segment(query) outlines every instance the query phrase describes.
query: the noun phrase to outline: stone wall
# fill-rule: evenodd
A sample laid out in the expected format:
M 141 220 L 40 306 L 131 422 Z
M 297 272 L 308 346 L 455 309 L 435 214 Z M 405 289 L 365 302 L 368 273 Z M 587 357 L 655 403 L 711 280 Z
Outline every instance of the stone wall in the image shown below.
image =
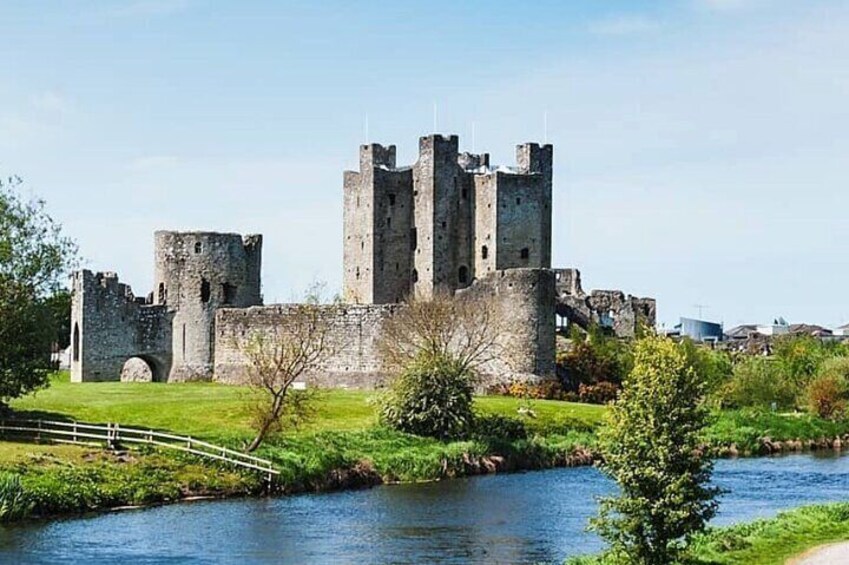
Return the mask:
M 305 381 L 314 386 L 338 388 L 350 388 L 371 389 L 381 386 L 384 381 L 377 350 L 377 343 L 383 322 L 398 305 L 329 305 L 322 307 L 324 315 L 328 317 L 331 329 L 329 339 L 331 354 L 321 370 L 306 376 Z M 250 338 L 257 332 L 271 337 L 277 332 L 285 332 L 294 305 L 272 305 L 242 309 L 220 309 L 216 318 L 215 381 L 233 384 L 245 383 L 247 366 L 242 351 Z
M 152 379 L 162 381 L 167 379 L 171 365 L 171 314 L 167 312 L 165 306 L 152 304 L 144 298 L 136 298 L 128 285 L 121 283 L 115 273 L 94 273 L 88 270 L 77 271 L 72 277 L 71 348 L 71 382 L 110 381 L 120 381 L 124 364 L 131 358 L 136 357 L 144 361 L 149 367 Z
M 554 274 L 548 270 L 516 269 L 494 273 L 461 292 L 492 296 L 506 323 L 502 338 L 500 359 L 482 368 L 486 384 L 533 376 L 548 377 L 554 375 L 555 347 L 553 300 L 554 296 Z M 381 368 L 377 347 L 384 321 L 401 305 L 346 305 L 322 306 L 332 328 L 330 338 L 332 354 L 321 369 L 304 379 L 313 386 L 376 389 L 384 384 L 386 376 Z M 220 309 L 216 315 L 215 380 L 236 385 L 245 382 L 247 367 L 242 350 L 255 331 L 271 336 L 276 332 L 284 332 L 294 305 L 274 305 L 241 309 Z

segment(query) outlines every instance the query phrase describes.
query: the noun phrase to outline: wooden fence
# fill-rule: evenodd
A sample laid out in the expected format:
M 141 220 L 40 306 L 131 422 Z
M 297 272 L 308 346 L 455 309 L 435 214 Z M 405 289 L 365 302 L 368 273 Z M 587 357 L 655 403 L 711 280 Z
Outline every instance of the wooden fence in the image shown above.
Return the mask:
M 145 444 L 187 452 L 198 456 L 217 460 L 263 473 L 270 483 L 279 473 L 270 461 L 186 436 L 182 436 L 144 429 L 122 426 L 116 423 L 108 423 L 104 425 L 75 422 L 23 419 L 0 420 L 0 431 L 3 435 L 12 434 L 28 436 L 37 440 L 46 439 L 56 442 L 83 445 L 99 445 L 104 441 L 107 448 L 113 449 L 122 443 L 130 443 Z

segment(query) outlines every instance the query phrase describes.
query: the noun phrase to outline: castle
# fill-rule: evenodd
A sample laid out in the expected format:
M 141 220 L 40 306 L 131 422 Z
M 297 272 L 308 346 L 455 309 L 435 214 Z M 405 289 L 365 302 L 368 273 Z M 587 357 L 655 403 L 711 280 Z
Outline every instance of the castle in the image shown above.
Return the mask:
M 638 323 L 654 324 L 654 301 L 614 293 L 586 295 L 573 283 L 578 271 L 551 269 L 552 200 L 552 146 L 529 143 L 517 146 L 517 166 L 491 168 L 488 154 L 459 153 L 457 136 L 430 135 L 419 139 L 419 158 L 413 166 L 397 167 L 395 146 L 361 145 L 359 171 L 344 172 L 344 215 L 343 306 L 324 307 L 332 318 L 331 340 L 338 344 L 334 354 L 306 380 L 321 386 L 375 388 L 385 381 L 377 349 L 382 324 L 411 292 L 427 300 L 438 289 L 485 294 L 492 299 L 512 328 L 504 338 L 513 350 L 510 364 L 494 361 L 484 368 L 486 382 L 555 374 L 555 313 L 578 323 L 608 323 L 616 335 L 632 335 Z M 76 382 L 140 378 L 127 370 L 128 360 L 140 360 L 146 370 L 141 379 L 166 382 L 208 380 L 237 384 L 244 381 L 248 364 L 242 352 L 244 343 L 254 332 L 269 332 L 286 325 L 292 305 L 263 305 L 260 279 L 262 236 L 221 233 L 157 231 L 155 235 L 155 287 L 146 297 L 138 297 L 113 273 L 75 272 L 72 277 L 71 381 Z

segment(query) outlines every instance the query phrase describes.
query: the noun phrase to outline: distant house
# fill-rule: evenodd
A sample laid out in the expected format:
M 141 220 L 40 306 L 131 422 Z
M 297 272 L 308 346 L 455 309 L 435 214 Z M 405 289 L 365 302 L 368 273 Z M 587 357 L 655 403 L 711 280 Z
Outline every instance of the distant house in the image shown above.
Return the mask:
M 849 324 L 845 324 L 841 326 L 840 326 L 833 331 L 833 335 L 836 336 L 849 336 Z
M 829 337 L 835 334 L 831 330 L 818 325 L 800 323 L 798 324 L 791 324 L 789 327 L 789 333 L 793 335 L 807 335 L 820 338 Z
M 758 326 L 754 324 L 746 324 L 737 326 L 725 332 L 726 339 L 732 341 L 744 341 L 749 339 L 758 334 L 757 330 Z

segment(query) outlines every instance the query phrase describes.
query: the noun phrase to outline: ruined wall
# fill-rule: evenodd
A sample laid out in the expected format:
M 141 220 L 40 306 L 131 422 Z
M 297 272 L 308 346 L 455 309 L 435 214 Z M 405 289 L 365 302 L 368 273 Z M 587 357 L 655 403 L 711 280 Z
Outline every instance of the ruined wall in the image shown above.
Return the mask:
M 181 232 L 159 231 L 155 235 L 155 298 L 158 303 L 165 305 L 172 316 L 173 331 L 171 348 L 173 360 L 169 381 L 210 380 L 213 372 L 214 341 L 213 330 L 216 310 L 221 307 L 244 307 L 261 304 L 260 276 L 262 236 L 206 232 Z
M 616 336 L 629 338 L 634 337 L 641 326 L 652 328 L 656 326 L 656 301 L 652 298 L 635 297 L 618 290 L 592 290 L 588 296 L 581 287 L 581 275 L 577 269 L 554 269 L 556 284 L 556 310 L 557 314 L 585 329 L 593 325 L 610 330 Z
M 331 332 L 328 337 L 332 352 L 320 371 L 307 375 L 304 380 L 313 386 L 323 387 L 372 389 L 382 386 L 385 380 L 380 365 L 377 350 L 377 342 L 383 322 L 397 305 L 330 305 L 323 307 L 324 314 L 330 318 Z M 247 367 L 242 351 L 247 342 L 256 331 L 273 337 L 275 331 L 284 331 L 293 305 L 273 305 L 243 309 L 220 309 L 216 318 L 215 381 L 236 385 L 245 382 Z
M 130 358 L 139 357 L 149 366 L 153 380 L 166 381 L 171 365 L 171 316 L 163 305 L 150 304 L 143 298 L 136 298 L 128 285 L 121 283 L 115 273 L 93 273 L 87 269 L 72 274 L 71 349 L 71 382 L 120 381 L 123 366 Z
M 494 273 L 461 292 L 492 296 L 506 321 L 501 343 L 504 352 L 499 361 L 491 363 L 484 368 L 484 382 L 490 383 L 532 376 L 552 376 L 554 372 L 555 343 L 553 302 L 554 298 L 554 277 L 551 271 L 519 269 Z M 303 379 L 314 386 L 373 389 L 384 385 L 386 376 L 381 369 L 377 346 L 384 322 L 391 313 L 404 305 L 335 305 L 323 307 L 325 314 L 330 317 L 331 332 L 330 339 L 332 353 L 321 369 Z M 256 331 L 271 336 L 276 331 L 285 331 L 293 305 L 275 305 L 242 309 L 220 309 L 216 316 L 215 381 L 236 384 L 245 383 L 247 366 L 242 352 L 247 342 Z

